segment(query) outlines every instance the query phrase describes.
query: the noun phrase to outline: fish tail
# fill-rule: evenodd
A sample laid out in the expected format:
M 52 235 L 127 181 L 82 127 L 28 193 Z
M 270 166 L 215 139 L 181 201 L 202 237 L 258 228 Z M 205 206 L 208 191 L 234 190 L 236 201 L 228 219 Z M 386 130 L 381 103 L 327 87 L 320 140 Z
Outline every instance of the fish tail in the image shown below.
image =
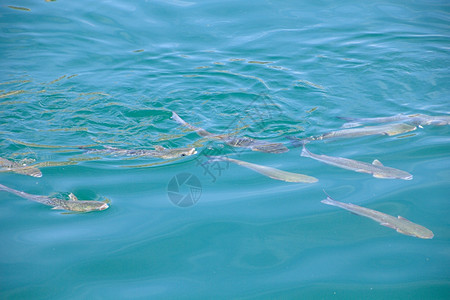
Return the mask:
M 179 116 L 176 112 L 172 111 L 172 117 L 170 117 L 178 123 L 182 125 L 186 125 L 187 123 L 180 117 Z
M 302 142 L 302 146 L 303 146 L 301 154 L 302 157 L 311 157 L 311 153 L 307 150 L 305 146 L 309 141 L 305 140 L 300 141 Z
M 1 184 L 0 185 L 0 190 L 9 191 L 10 188 L 7 187 Z
M 13 194 L 17 195 L 21 197 L 25 197 L 22 195 L 26 193 L 22 192 L 21 192 L 14 189 L 8 187 L 1 184 L 0 185 L 0 190 L 6 191 Z
M 323 191 L 327 197 L 327 198 L 321 201 L 322 203 L 330 205 L 336 205 L 336 201 L 333 199 L 331 197 L 323 188 Z
M 322 200 L 321 199 L 321 203 L 323 203 L 329 205 L 337 206 L 337 205 L 336 201 L 329 196 L 327 194 L 327 198 Z

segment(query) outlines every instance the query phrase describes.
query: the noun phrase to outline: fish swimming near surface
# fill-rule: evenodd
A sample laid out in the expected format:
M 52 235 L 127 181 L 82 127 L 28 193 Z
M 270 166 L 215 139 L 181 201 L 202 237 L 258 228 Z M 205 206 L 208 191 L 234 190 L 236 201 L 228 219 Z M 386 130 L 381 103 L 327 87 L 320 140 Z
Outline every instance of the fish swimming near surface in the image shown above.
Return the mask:
M 0 184 L 0 189 L 11 193 L 26 199 L 40 203 L 46 205 L 51 206 L 55 209 L 66 210 L 77 212 L 82 212 L 99 211 L 107 209 L 109 206 L 106 202 L 85 200 L 78 200 L 76 196 L 72 192 L 69 196 L 69 200 L 65 200 L 38 195 L 33 195 L 20 191 L 16 190 Z
M 170 149 L 157 145 L 154 146 L 155 150 L 138 150 L 122 149 L 114 147 L 108 146 L 104 146 L 103 145 L 104 149 L 92 149 L 80 148 L 85 150 L 89 153 L 103 153 L 116 155 L 121 156 L 130 156 L 155 157 L 165 159 L 169 159 L 187 156 L 193 155 L 197 153 L 196 148 L 176 148 Z
M 264 141 L 258 140 L 253 139 L 248 137 L 237 137 L 225 134 L 221 135 L 217 135 L 209 132 L 201 128 L 196 127 L 190 124 L 185 121 L 174 112 L 172 112 L 172 119 L 176 121 L 177 123 L 197 132 L 197 134 L 201 136 L 209 139 L 213 139 L 220 140 L 233 147 L 240 147 L 249 148 L 254 151 L 257 151 L 269 153 L 284 153 L 290 150 L 281 143 L 269 143 Z
M 425 239 L 432 239 L 434 236 L 433 232 L 426 228 L 422 226 L 412 222 L 400 216 L 396 217 L 374 210 L 366 208 L 356 205 L 349 203 L 344 203 L 337 201 L 333 199 L 327 195 L 327 198 L 321 201 L 322 203 L 342 208 L 351 212 L 355 214 L 367 217 L 379 223 L 384 226 L 394 229 L 399 233 L 420 238 Z
M 2 169 L 24 175 L 26 175 L 34 177 L 42 177 L 42 173 L 41 172 L 38 168 L 31 166 L 23 165 L 0 157 L 0 171 L 2 171 Z
M 304 141 L 301 156 L 305 157 L 309 157 L 327 164 L 350 170 L 357 172 L 364 173 L 372 174 L 376 178 L 391 179 L 395 179 L 412 180 L 413 176 L 407 172 L 397 169 L 389 167 L 384 166 L 379 160 L 375 159 L 372 164 L 358 161 L 350 159 L 339 157 L 333 157 L 325 155 L 320 155 L 312 153 L 306 149 Z
M 293 140 L 293 146 L 298 147 L 302 145 L 301 141 L 312 141 L 328 139 L 337 138 L 352 138 L 365 136 L 376 135 L 387 135 L 391 136 L 412 131 L 416 129 L 416 126 L 406 124 L 402 124 L 391 124 L 376 126 L 369 126 L 358 128 L 345 129 L 336 131 L 329 132 L 319 136 L 314 136 L 301 139 L 294 137 L 287 137 L 288 139 Z
M 338 118 L 349 121 L 342 126 L 344 128 L 348 128 L 360 126 L 364 124 L 371 123 L 379 123 L 398 122 L 409 123 L 418 126 L 430 125 L 434 125 L 441 126 L 450 124 L 450 115 L 436 116 L 432 116 L 421 114 L 414 114 L 408 115 L 402 114 L 398 114 L 393 116 L 388 117 L 366 118 L 360 118 L 338 117 Z
M 220 161 L 229 161 L 247 168 L 257 172 L 273 179 L 289 182 L 293 182 L 314 183 L 318 181 L 318 179 L 311 176 L 295 173 L 284 171 L 274 168 L 251 163 L 223 156 L 207 156 L 211 159 L 207 162 Z

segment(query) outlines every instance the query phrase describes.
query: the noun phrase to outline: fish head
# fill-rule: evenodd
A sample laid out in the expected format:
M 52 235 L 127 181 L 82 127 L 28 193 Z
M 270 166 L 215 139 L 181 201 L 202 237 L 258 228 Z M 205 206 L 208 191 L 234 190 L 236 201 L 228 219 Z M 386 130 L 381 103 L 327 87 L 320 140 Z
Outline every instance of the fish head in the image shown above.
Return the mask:
M 408 173 L 406 174 L 408 175 L 404 175 L 401 179 L 408 180 L 412 180 L 413 179 L 413 175 L 412 175 Z
M 406 124 L 396 124 L 388 129 L 386 132 L 386 134 L 390 136 L 395 135 L 396 135 L 408 132 L 413 131 L 417 129 L 417 127 L 412 125 Z
M 435 236 L 434 235 L 432 231 L 420 225 L 414 223 L 408 220 L 401 216 L 397 216 L 399 217 L 397 218 L 403 222 L 403 226 L 400 227 L 402 228 L 397 228 L 397 232 L 407 235 L 412 236 L 419 238 L 426 239 L 431 239 Z
M 432 239 L 434 236 L 433 232 L 430 230 L 426 228 L 421 226 L 423 228 L 419 229 L 416 229 L 413 233 L 412 235 L 419 238 L 426 239 Z
M 12 168 L 11 171 L 12 171 L 19 174 L 26 175 L 39 178 L 42 177 L 42 174 L 40 170 L 34 167 L 26 166 L 22 166 L 24 167 Z
M 42 177 L 42 173 L 41 170 L 35 168 L 31 168 L 27 170 L 23 173 L 30 176 L 41 178 L 39 177 Z
M 28 175 L 30 175 L 30 176 L 39 178 L 42 177 L 42 173 L 39 169 L 35 168 L 33 168 L 28 171 Z

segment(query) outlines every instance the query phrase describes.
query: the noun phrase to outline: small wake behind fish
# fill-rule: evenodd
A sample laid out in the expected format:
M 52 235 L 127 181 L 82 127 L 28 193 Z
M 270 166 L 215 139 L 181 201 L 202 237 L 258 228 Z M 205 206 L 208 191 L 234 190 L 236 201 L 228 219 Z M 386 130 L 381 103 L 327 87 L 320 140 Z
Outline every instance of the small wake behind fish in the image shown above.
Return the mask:
M 365 118 L 337 117 L 348 122 L 342 125 L 342 128 L 351 128 L 361 126 L 365 124 L 372 123 L 384 123 L 397 122 L 410 124 L 415 125 L 419 127 L 429 125 L 439 126 L 450 125 L 450 115 L 435 116 L 431 116 L 422 114 L 412 114 L 408 115 L 404 114 L 397 114 L 397 115 L 386 117 Z
M 306 141 L 301 142 L 303 146 L 301 156 L 308 157 L 327 164 L 361 173 L 365 173 L 372 174 L 374 178 L 391 179 L 395 179 L 412 180 L 414 176 L 407 172 L 397 169 L 389 167 L 384 166 L 379 160 L 375 159 L 372 164 L 368 163 L 340 157 L 335 157 L 324 155 L 320 155 L 312 153 L 305 147 Z

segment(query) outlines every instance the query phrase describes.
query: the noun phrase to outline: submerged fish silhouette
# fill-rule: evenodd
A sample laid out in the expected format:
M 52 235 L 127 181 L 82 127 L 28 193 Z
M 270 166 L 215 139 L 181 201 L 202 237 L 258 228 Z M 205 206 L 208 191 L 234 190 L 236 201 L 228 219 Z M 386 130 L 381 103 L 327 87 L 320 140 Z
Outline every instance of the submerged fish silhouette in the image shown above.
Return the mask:
M 405 124 L 386 124 L 388 125 L 373 126 L 369 126 L 358 128 L 345 129 L 326 133 L 319 136 L 313 136 L 302 139 L 290 136 L 287 138 L 293 141 L 293 146 L 296 147 L 303 145 L 301 141 L 312 141 L 328 139 L 337 138 L 352 138 L 365 136 L 376 135 L 387 135 L 391 136 L 412 131 L 416 129 L 416 127 L 411 125 Z
M 14 172 L 19 174 L 31 176 L 36 177 L 42 177 L 42 175 L 41 171 L 37 168 L 32 166 L 22 165 L 18 163 L 8 160 L 4 158 L 0 157 L 0 166 L 8 171 Z
M 216 135 L 209 132 L 201 128 L 196 127 L 190 124 L 185 121 L 174 112 L 172 112 L 172 119 L 176 121 L 179 124 L 187 127 L 196 132 L 201 136 L 211 139 L 215 139 L 220 140 L 231 146 L 236 147 L 240 147 L 249 148 L 254 151 L 257 151 L 269 153 L 284 153 L 290 150 L 280 143 L 269 143 L 264 141 L 258 140 L 253 139 L 248 137 L 236 137 L 229 135 L 224 134 L 222 135 Z
M 305 157 L 309 157 L 327 164 L 350 170 L 357 172 L 364 173 L 372 174 L 375 178 L 394 179 L 398 179 L 409 180 L 414 179 L 412 175 L 404 171 L 397 169 L 389 167 L 384 166 L 381 162 L 375 159 L 372 164 L 358 161 L 350 159 L 339 157 L 333 157 L 325 155 L 319 155 L 312 153 L 306 149 L 304 142 L 303 147 L 301 154 L 301 156 Z
M 348 203 L 344 203 L 337 201 L 333 199 L 327 194 L 327 198 L 321 201 L 322 203 L 330 205 L 339 207 L 347 210 L 358 215 L 364 216 L 374 220 L 384 226 L 394 229 L 399 233 L 420 238 L 425 239 L 432 239 L 434 236 L 433 232 L 426 228 L 422 226 L 412 222 L 400 216 L 396 217 L 370 209 L 359 206 L 354 204 Z
M 14 194 L 23 198 L 37 202 L 46 205 L 51 206 L 55 209 L 67 210 L 77 212 L 85 212 L 105 210 L 109 207 L 107 203 L 98 201 L 82 200 L 78 200 L 74 194 L 69 195 L 70 200 L 65 200 L 38 195 L 34 195 L 30 194 L 10 188 L 4 185 L 0 184 L 0 189 Z
M 318 181 L 318 179 L 314 177 L 306 175 L 295 173 L 285 171 L 270 167 L 251 163 L 223 156 L 207 156 L 211 159 L 208 161 L 228 161 L 242 166 L 248 168 L 257 172 L 273 179 L 280 180 L 288 182 L 295 182 L 314 183 Z
M 169 159 L 186 156 L 188 156 L 198 153 L 194 148 L 174 148 L 170 149 L 157 145 L 154 146 L 155 150 L 145 150 L 123 149 L 117 148 L 109 146 L 104 146 L 103 145 L 104 149 L 87 149 L 83 148 L 89 153 L 104 153 L 116 155 L 131 156 L 148 156 L 161 158 L 165 159 Z
M 338 117 L 338 118 L 349 121 L 341 127 L 346 128 L 356 127 L 368 123 L 380 123 L 397 122 L 401 122 L 413 124 L 418 126 L 431 125 L 436 125 L 441 126 L 450 124 L 450 116 L 446 115 L 440 116 L 432 116 L 421 114 L 413 114 L 409 115 L 401 114 L 387 117 L 365 118 L 360 118 Z

